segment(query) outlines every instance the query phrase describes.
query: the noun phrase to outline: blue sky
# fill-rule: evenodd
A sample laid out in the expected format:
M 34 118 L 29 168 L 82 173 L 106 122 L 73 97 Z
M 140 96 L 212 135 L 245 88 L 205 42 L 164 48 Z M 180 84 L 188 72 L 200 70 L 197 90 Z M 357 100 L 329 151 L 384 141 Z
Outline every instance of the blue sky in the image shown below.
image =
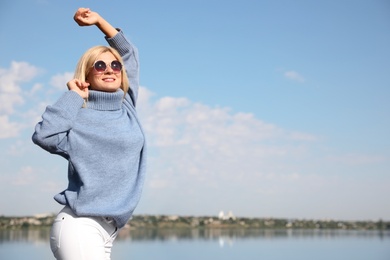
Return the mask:
M 138 110 L 149 140 L 149 156 L 148 175 L 142 199 L 135 214 L 217 215 L 221 211 L 231 211 L 238 216 L 256 217 L 359 219 L 390 219 L 390 206 L 387 199 L 390 195 L 390 50 L 390 4 L 387 0 L 299 1 L 253 1 L 249 0 L 233 1 L 82 1 L 14 0 L 0 3 L 0 166 L 0 215 L 24 215 L 58 211 L 61 207 L 51 198 L 66 187 L 66 161 L 42 150 L 31 143 L 31 135 L 46 106 L 53 103 L 66 89 L 66 82 L 71 78 L 79 57 L 91 46 L 106 44 L 99 30 L 93 27 L 78 27 L 72 18 L 78 7 L 88 7 L 98 12 L 115 26 L 122 28 L 127 36 L 139 48 L 141 69 L 141 90 Z

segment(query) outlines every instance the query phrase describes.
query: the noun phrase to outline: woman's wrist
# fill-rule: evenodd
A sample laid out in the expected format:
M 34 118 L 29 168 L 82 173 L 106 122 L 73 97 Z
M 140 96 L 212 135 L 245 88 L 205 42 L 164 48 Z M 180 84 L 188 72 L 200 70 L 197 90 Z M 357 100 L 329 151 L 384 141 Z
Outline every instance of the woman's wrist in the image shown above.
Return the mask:
M 99 16 L 99 17 L 97 20 L 96 25 L 99 29 L 101 31 L 109 38 L 111 38 L 115 36 L 118 32 L 115 27 L 114 27 L 103 18 L 104 17 Z

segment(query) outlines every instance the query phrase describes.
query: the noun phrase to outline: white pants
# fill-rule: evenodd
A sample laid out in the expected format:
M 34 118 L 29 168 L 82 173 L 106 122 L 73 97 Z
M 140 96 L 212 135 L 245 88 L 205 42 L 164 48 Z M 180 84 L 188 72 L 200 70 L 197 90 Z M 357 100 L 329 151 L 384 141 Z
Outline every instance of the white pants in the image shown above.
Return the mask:
M 56 259 L 61 260 L 105 260 L 110 259 L 111 250 L 113 242 L 117 235 L 118 231 L 112 220 L 101 217 L 77 217 L 70 208 L 66 206 L 59 213 L 55 219 L 51 229 L 50 238 L 50 243 L 51 249 Z

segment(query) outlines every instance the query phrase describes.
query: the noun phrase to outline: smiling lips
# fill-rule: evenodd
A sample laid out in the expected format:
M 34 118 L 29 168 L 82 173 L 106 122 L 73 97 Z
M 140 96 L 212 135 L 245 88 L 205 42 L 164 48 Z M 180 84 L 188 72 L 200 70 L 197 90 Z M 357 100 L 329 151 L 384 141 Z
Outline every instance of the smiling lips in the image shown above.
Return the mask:
M 113 82 L 116 80 L 113 78 L 106 78 L 102 79 L 104 82 Z

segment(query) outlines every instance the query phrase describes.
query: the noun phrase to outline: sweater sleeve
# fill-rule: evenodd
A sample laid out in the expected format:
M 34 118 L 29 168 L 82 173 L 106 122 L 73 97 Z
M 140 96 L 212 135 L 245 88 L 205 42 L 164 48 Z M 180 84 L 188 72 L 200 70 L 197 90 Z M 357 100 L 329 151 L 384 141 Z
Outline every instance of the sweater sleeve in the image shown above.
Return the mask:
M 42 121 L 37 124 L 32 139 L 33 142 L 45 150 L 51 153 L 60 155 L 68 159 L 67 148 L 67 137 L 69 132 L 72 128 L 75 119 L 84 102 L 80 95 L 73 91 L 67 91 L 54 105 L 48 106 L 42 116 Z
M 130 85 L 129 91 L 128 91 L 131 98 L 134 106 L 136 105 L 136 101 L 138 96 L 139 84 L 139 63 L 138 50 L 131 42 L 127 40 L 122 31 L 118 29 L 119 31 L 115 36 L 111 38 L 105 37 L 105 38 L 109 45 L 117 50 L 121 56 L 124 62 L 124 66 L 126 70 Z

